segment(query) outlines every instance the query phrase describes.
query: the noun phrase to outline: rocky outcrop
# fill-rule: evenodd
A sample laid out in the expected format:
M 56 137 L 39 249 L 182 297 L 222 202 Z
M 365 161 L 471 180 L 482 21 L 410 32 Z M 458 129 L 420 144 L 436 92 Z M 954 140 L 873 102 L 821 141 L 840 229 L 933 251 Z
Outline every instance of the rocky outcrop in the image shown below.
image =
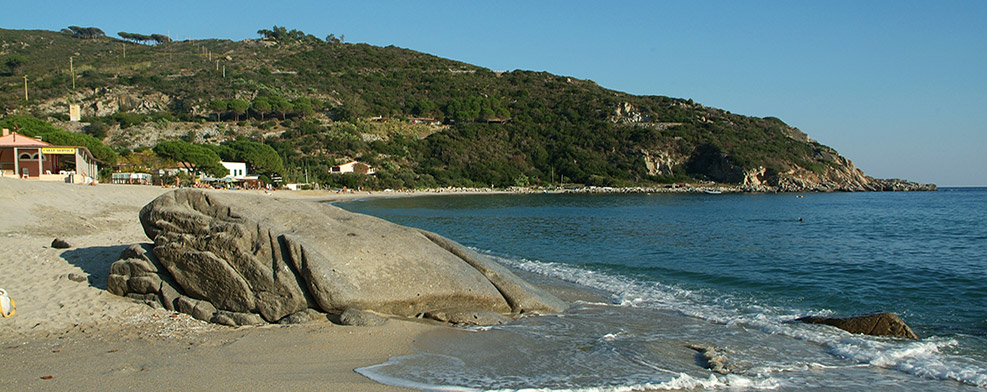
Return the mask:
M 55 98 L 44 102 L 38 105 L 40 110 L 50 113 L 68 113 L 70 103 L 81 103 L 82 117 L 104 117 L 119 112 L 131 112 L 143 114 L 168 111 L 175 100 L 168 95 L 155 91 L 142 90 L 126 87 L 118 87 L 114 88 L 103 87 L 92 89 L 81 89 L 69 95 Z
M 327 204 L 235 193 L 179 190 L 158 197 L 142 209 L 139 217 L 146 233 L 155 245 L 128 249 L 112 267 L 107 287 L 117 295 L 156 295 L 164 307 L 173 308 L 202 319 L 234 325 L 276 322 L 308 309 L 337 314 L 350 308 L 403 317 L 431 317 L 442 321 L 499 320 L 488 315 L 558 312 L 566 307 L 560 300 L 524 281 L 499 264 L 437 234 L 395 225 L 377 218 L 351 213 Z
M 674 158 L 670 153 L 663 151 L 650 151 L 646 149 L 641 150 L 645 164 L 646 169 L 649 175 L 655 176 L 672 175 L 674 166 L 681 164 L 679 160 Z
M 808 317 L 799 318 L 795 320 L 801 322 L 815 324 L 821 324 L 833 326 L 848 332 L 862 334 L 878 336 L 889 336 L 910 339 L 920 339 L 898 316 L 893 313 L 876 313 L 870 315 L 842 318 Z
M 695 344 L 691 344 L 686 347 L 697 351 L 696 360 L 699 365 L 713 372 L 721 374 L 729 374 L 732 370 L 732 369 L 725 354 L 722 353 L 714 347 L 705 345 Z
M 910 181 L 899 179 L 879 179 L 868 177 L 870 181 L 870 190 L 877 191 L 933 191 L 937 190 L 937 186 L 934 184 L 922 184 Z

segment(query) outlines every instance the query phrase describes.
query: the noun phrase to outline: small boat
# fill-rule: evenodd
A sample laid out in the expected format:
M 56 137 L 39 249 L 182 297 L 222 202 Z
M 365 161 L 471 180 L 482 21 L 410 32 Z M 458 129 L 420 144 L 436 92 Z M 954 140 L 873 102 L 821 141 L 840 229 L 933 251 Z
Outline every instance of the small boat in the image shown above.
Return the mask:
M 718 190 L 703 189 L 703 193 L 710 194 L 722 194 L 722 191 Z

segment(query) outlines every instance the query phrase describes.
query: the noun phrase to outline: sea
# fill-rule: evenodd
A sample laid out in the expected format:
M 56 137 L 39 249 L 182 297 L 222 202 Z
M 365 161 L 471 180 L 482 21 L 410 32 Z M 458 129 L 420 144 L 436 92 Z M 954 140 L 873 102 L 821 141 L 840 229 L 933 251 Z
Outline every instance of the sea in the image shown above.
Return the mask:
M 380 383 L 437 391 L 515 391 L 771 390 L 788 391 L 866 390 L 871 391 L 982 391 L 987 389 L 987 188 L 942 188 L 935 192 L 763 194 L 554 194 L 449 195 L 357 201 L 336 204 L 345 209 L 436 232 L 490 256 L 536 282 L 582 292 L 562 314 L 526 317 L 506 325 L 466 328 L 416 339 L 413 353 L 356 371 Z M 922 338 L 918 341 L 850 334 L 833 327 L 792 322 L 802 316 L 842 317 L 894 311 Z M 699 353 L 691 345 L 710 346 L 727 360 L 727 375 L 707 370 Z

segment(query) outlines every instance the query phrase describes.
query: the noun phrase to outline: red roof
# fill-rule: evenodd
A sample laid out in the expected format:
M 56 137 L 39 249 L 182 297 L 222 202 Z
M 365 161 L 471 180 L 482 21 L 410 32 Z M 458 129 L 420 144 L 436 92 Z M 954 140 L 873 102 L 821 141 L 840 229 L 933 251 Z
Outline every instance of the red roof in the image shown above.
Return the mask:
M 52 144 L 20 134 L 16 132 L 12 132 L 8 135 L 0 137 L 0 147 L 45 147 L 52 146 Z

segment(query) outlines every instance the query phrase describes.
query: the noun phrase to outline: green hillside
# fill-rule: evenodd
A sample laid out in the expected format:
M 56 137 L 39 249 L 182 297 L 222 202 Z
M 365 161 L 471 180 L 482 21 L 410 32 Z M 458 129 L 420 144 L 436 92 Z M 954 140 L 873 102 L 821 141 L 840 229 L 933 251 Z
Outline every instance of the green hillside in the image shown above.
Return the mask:
M 406 49 L 339 42 L 331 36 L 326 40 L 276 27 L 262 39 L 236 42 L 216 39 L 141 44 L 105 36 L 84 37 L 68 32 L 0 30 L 0 113 L 26 115 L 54 121 L 67 120 L 67 103 L 80 103 L 83 108 L 83 131 L 102 139 L 122 155 L 151 146 L 124 142 L 160 129 L 188 129 L 188 140 L 214 144 L 242 136 L 272 146 L 282 157 L 290 177 L 304 170 L 318 181 L 338 185 L 384 187 L 541 185 L 563 181 L 593 185 L 626 186 L 705 180 L 721 182 L 840 189 L 864 185 L 868 180 L 832 149 L 815 142 L 778 119 L 742 116 L 682 99 L 654 96 L 635 96 L 601 87 L 592 81 L 531 71 L 498 72 Z M 376 177 L 332 176 L 327 168 L 346 159 L 358 159 L 379 168 Z M 29 98 L 24 100 L 25 75 Z

